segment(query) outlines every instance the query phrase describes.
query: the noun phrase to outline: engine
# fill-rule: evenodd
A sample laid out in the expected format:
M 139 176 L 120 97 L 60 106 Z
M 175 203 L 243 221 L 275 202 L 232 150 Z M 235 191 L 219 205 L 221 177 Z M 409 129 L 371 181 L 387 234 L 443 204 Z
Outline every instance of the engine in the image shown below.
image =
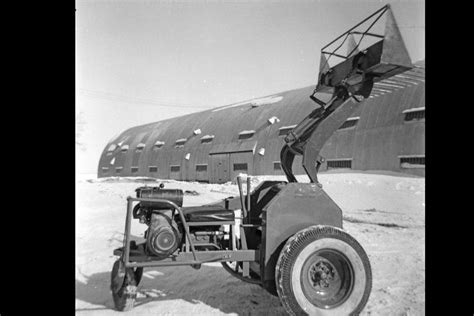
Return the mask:
M 161 258 L 165 258 L 175 252 L 180 244 L 182 236 L 175 221 L 174 221 L 170 215 L 163 212 L 152 212 L 148 229 L 145 234 L 146 240 L 146 251 L 150 254 Z M 171 214 L 171 211 L 166 212 Z
M 137 198 L 158 199 L 154 201 L 147 202 L 143 201 L 137 204 L 133 210 L 133 217 L 139 219 L 141 223 L 148 225 L 148 229 L 145 233 L 146 243 L 146 252 L 150 255 L 156 256 L 162 259 L 167 257 L 175 252 L 181 244 L 183 234 L 180 230 L 177 223 L 174 218 L 175 216 L 174 211 L 170 209 L 170 205 L 158 200 L 167 200 L 172 202 L 181 207 L 183 200 L 183 194 L 182 190 L 172 189 L 163 189 L 163 183 L 158 187 L 140 187 L 136 189 Z
M 135 190 L 137 198 L 150 199 L 147 201 L 140 201 L 133 209 L 133 218 L 137 219 L 142 223 L 149 226 L 145 232 L 145 252 L 151 256 L 156 256 L 159 260 L 167 258 L 178 250 L 183 251 L 183 247 L 185 243 L 185 237 L 184 226 L 178 213 L 175 209 L 167 200 L 182 208 L 183 200 L 183 191 L 178 189 L 164 189 L 164 184 L 157 187 L 152 187 L 148 186 L 140 187 Z M 189 226 L 189 234 L 196 250 L 216 250 L 228 248 L 230 245 L 229 231 L 225 229 L 223 225 L 195 225 Z M 230 211 L 232 220 L 234 219 L 234 211 L 203 207 L 190 207 L 182 209 L 187 222 L 207 222 L 219 220 L 226 216 L 229 217 Z

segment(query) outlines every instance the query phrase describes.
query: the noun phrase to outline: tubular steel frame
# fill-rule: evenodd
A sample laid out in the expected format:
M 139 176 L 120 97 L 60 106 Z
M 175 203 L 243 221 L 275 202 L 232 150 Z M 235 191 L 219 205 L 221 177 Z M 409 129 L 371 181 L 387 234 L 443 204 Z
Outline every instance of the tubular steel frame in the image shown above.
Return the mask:
M 225 262 L 232 261 L 245 262 L 258 261 L 260 256 L 258 250 L 247 250 L 245 244 L 243 249 L 238 251 L 235 240 L 236 236 L 235 232 L 236 228 L 235 221 L 197 222 L 188 223 L 185 218 L 182 209 L 177 205 L 169 200 L 140 198 L 134 198 L 129 196 L 127 199 L 127 209 L 125 227 L 125 233 L 123 243 L 123 248 L 114 249 L 114 255 L 120 255 L 126 268 L 145 267 L 173 266 L 188 265 L 197 265 L 209 262 Z M 183 224 L 186 237 L 185 246 L 185 251 L 165 259 L 158 260 L 152 256 L 149 256 L 142 253 L 138 255 L 131 255 L 131 248 L 130 244 L 131 240 L 131 226 L 133 206 L 133 202 L 158 202 L 167 205 L 173 210 L 177 211 Z M 230 225 L 230 237 L 232 240 L 232 250 L 200 251 L 196 251 L 195 246 L 190 236 L 189 226 L 213 226 Z

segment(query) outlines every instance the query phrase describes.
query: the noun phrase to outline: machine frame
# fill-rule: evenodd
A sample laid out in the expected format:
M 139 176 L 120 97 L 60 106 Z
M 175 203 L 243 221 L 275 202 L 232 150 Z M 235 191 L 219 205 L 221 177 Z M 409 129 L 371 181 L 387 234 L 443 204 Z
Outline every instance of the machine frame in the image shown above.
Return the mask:
M 372 288 L 372 272 L 368 257 L 361 245 L 342 228 L 342 210 L 326 193 L 317 179 L 317 173 L 323 158 L 318 154 L 327 140 L 357 108 L 361 101 L 356 97 L 369 98 L 375 83 L 410 69 L 412 65 L 389 5 L 386 5 L 321 49 L 321 60 L 318 84 L 310 97 L 319 106 L 290 131 L 281 152 L 281 165 L 288 181 L 264 181 L 252 191 L 247 176 L 247 195 L 243 191 L 241 178 L 237 177 L 240 198 L 230 197 L 218 203 L 197 207 L 193 212 L 204 212 L 211 217 L 190 220 L 191 208 L 181 207 L 182 190 L 179 194 L 179 205 L 167 199 L 159 198 L 159 191 L 163 186 L 157 189 L 156 198 L 128 197 L 123 247 L 114 250 L 114 254 L 120 257 L 114 264 L 111 277 L 111 287 L 116 309 L 127 310 L 133 307 L 137 288 L 144 268 L 189 265 L 198 270 L 203 263 L 221 262 L 227 271 L 241 280 L 261 286 L 273 295 L 278 295 L 286 311 L 290 314 L 345 315 L 359 313 L 367 303 Z M 138 245 L 131 240 L 131 225 L 135 202 L 160 205 L 148 211 L 163 217 L 155 222 L 145 221 L 149 227 L 148 236 L 154 243 L 163 230 L 163 245 L 173 241 L 171 247 L 155 250 L 149 240 Z M 349 50 L 347 56 L 335 53 L 352 34 L 367 35 L 383 39 L 359 51 L 362 39 Z M 303 166 L 311 183 L 298 183 L 292 171 L 292 165 L 295 155 L 303 155 Z M 191 237 L 191 229 L 197 237 L 197 232 L 207 234 L 217 233 L 205 229 L 223 228 L 229 224 L 229 233 L 219 231 L 221 239 L 208 237 L 213 243 L 196 243 Z M 369 32 L 383 14 L 387 14 L 384 36 Z M 343 62 L 329 68 L 325 54 L 342 58 Z M 314 95 L 319 92 L 331 92 L 332 96 L 328 102 L 324 102 Z M 355 29 L 375 16 L 375 19 L 363 33 Z M 344 36 L 342 43 L 331 52 L 325 50 Z M 171 211 L 171 218 L 167 221 L 161 210 Z M 234 212 L 240 209 L 243 217 L 236 218 Z M 181 227 L 185 237 L 173 227 Z M 221 218 L 215 221 L 201 220 L 209 218 Z M 234 269 L 230 267 L 229 262 L 236 262 Z
M 124 239 L 124 246 L 114 250 L 114 255 L 121 257 L 126 268 L 171 266 L 180 265 L 198 265 L 210 262 L 245 261 L 256 261 L 259 257 L 259 250 L 237 249 L 235 229 L 236 225 L 235 221 L 195 222 L 187 222 L 183 213 L 182 208 L 169 200 L 157 199 L 151 199 L 127 197 L 127 208 Z M 131 230 L 133 202 L 159 202 L 169 206 L 173 210 L 177 211 L 182 221 L 184 227 L 186 240 L 185 251 L 166 259 L 156 260 L 156 257 L 148 255 L 141 249 L 133 250 L 131 246 Z M 200 251 L 195 249 L 195 245 L 190 236 L 189 230 L 190 226 L 220 226 L 222 225 L 230 225 L 230 232 L 232 249 L 227 250 Z M 248 227 L 255 225 L 244 225 Z M 240 231 L 243 232 L 243 226 Z M 242 236 L 245 238 L 245 232 Z M 242 243 L 245 249 L 245 243 Z

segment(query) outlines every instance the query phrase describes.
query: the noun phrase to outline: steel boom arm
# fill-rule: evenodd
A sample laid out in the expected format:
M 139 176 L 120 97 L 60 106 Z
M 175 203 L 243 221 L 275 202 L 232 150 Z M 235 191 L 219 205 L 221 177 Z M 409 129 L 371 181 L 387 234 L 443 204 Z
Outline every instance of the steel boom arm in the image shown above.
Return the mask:
M 292 166 L 295 155 L 303 155 L 303 167 L 309 178 L 312 183 L 318 183 L 317 174 L 319 167 L 322 162 L 322 158 L 319 154 L 321 149 L 325 143 L 331 136 L 357 108 L 360 103 L 353 100 L 348 88 L 343 85 L 336 88 L 330 101 L 326 104 L 316 109 L 298 124 L 285 138 L 286 143 L 283 147 L 280 155 L 282 168 L 289 182 L 297 182 L 292 170 Z M 315 133 L 316 129 L 321 132 Z
M 319 155 L 324 144 L 331 136 L 351 115 L 358 108 L 360 100 L 355 97 L 360 96 L 364 99 L 370 96 L 374 84 L 411 69 L 413 66 L 392 12 L 389 5 L 386 5 L 332 41 L 321 50 L 320 72 L 317 86 L 310 98 L 320 105 L 297 125 L 285 138 L 286 143 L 283 147 L 280 154 L 281 165 L 289 182 L 297 182 L 292 170 L 292 166 L 295 155 L 303 155 L 302 165 L 312 183 L 318 183 L 317 172 L 323 160 Z M 385 15 L 385 29 L 383 35 L 374 34 L 370 29 Z M 325 103 L 314 96 L 318 92 L 324 92 L 333 94 L 331 100 Z M 350 37 L 347 56 L 337 52 Z M 333 55 L 344 60 L 330 68 L 328 62 Z M 361 44 L 365 37 L 375 39 L 375 43 L 368 41 L 368 46 Z M 357 44 L 353 38 L 353 34 L 361 36 Z M 367 25 L 366 29 L 360 29 Z

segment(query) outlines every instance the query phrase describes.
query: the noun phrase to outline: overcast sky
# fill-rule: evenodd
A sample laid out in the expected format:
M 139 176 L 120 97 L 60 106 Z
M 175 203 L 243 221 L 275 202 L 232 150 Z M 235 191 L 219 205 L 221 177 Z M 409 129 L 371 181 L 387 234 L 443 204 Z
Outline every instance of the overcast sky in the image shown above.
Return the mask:
M 321 47 L 387 3 L 383 1 L 336 1 L 332 0 L 314 1 L 134 1 L 86 1 L 76 0 L 76 97 L 77 139 L 76 164 L 78 173 L 96 173 L 99 157 L 106 144 L 113 136 L 130 127 L 232 103 L 316 84 Z M 417 61 L 425 57 L 425 34 L 424 1 L 390 1 L 412 61 Z

